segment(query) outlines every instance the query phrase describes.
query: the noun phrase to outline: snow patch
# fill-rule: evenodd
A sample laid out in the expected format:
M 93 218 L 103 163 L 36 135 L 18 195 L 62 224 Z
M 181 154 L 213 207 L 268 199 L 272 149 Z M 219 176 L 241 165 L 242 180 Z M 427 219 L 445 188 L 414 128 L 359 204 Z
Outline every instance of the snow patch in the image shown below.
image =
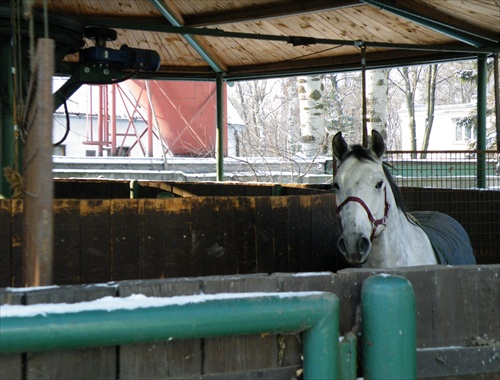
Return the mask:
M 183 305 L 193 303 L 199 303 L 214 300 L 234 299 L 238 298 L 275 297 L 284 298 L 302 296 L 310 296 L 323 294 L 323 292 L 297 292 L 275 293 L 224 293 L 209 295 L 175 296 L 167 298 L 155 297 L 150 297 L 140 294 L 134 294 L 125 298 L 107 296 L 93 301 L 89 301 L 71 304 L 64 303 L 54 304 L 12 305 L 4 305 L 0 306 L 0 314 L 2 318 L 15 317 L 32 317 L 38 315 L 74 313 L 86 311 L 105 311 L 109 312 L 117 310 L 131 310 L 140 308 L 161 307 L 172 305 Z

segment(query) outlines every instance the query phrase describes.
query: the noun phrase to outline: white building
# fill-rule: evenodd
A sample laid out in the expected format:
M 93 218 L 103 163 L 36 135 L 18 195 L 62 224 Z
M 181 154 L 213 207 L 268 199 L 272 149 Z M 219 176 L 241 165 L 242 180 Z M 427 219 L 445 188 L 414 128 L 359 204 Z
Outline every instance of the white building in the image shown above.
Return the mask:
M 457 119 L 473 115 L 476 111 L 477 103 L 473 103 L 446 105 L 440 105 L 435 107 L 433 124 L 429 141 L 428 150 L 465 150 L 469 149 L 470 142 L 476 140 L 476 131 L 462 127 L 457 125 Z M 419 104 L 415 106 L 416 133 L 417 141 L 417 150 L 421 150 L 425 129 L 425 122 L 427 114 L 427 106 Z M 398 113 L 401 120 L 401 128 L 402 150 L 411 150 L 410 130 L 408 126 L 409 120 L 408 112 L 405 108 Z

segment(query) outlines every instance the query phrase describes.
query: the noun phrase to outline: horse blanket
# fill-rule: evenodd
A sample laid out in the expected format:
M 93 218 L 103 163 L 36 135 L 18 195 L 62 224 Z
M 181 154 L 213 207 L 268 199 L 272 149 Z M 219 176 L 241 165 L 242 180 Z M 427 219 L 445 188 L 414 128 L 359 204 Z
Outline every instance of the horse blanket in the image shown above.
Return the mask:
M 460 265 L 476 264 L 471 243 L 467 233 L 463 227 L 454 219 L 448 215 L 434 211 L 418 211 L 409 213 L 418 221 L 420 226 L 428 236 L 437 258 L 439 264 Z

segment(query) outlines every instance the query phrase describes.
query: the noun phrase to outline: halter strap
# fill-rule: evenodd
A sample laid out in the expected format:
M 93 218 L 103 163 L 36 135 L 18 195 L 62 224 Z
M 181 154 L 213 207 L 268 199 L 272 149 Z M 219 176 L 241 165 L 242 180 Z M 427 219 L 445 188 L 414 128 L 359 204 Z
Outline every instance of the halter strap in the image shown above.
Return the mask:
M 390 205 L 387 201 L 387 192 L 385 187 L 384 190 L 384 200 L 385 204 L 384 209 L 384 216 L 380 219 L 375 219 L 369 208 L 366 204 L 361 198 L 353 196 L 348 197 L 337 207 L 336 212 L 339 215 L 340 212 L 345 205 L 350 202 L 354 202 L 358 203 L 363 207 L 367 214 L 369 220 L 372 226 L 372 232 L 370 238 L 372 240 L 380 235 L 386 227 Z M 382 225 L 382 228 L 377 228 Z

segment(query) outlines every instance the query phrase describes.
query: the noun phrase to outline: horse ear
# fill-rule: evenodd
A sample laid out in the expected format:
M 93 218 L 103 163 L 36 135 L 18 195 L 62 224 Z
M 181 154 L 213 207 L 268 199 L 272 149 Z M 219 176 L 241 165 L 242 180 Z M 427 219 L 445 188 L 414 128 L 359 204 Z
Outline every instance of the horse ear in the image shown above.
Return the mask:
M 371 137 L 371 142 L 370 147 L 372 152 L 379 158 L 381 158 L 385 152 L 386 148 L 384 140 L 382 136 L 378 131 L 374 130 L 372 130 Z
M 340 163 L 348 151 L 348 145 L 342 136 L 342 132 L 338 132 L 334 137 L 332 143 L 333 154 L 337 159 Z

